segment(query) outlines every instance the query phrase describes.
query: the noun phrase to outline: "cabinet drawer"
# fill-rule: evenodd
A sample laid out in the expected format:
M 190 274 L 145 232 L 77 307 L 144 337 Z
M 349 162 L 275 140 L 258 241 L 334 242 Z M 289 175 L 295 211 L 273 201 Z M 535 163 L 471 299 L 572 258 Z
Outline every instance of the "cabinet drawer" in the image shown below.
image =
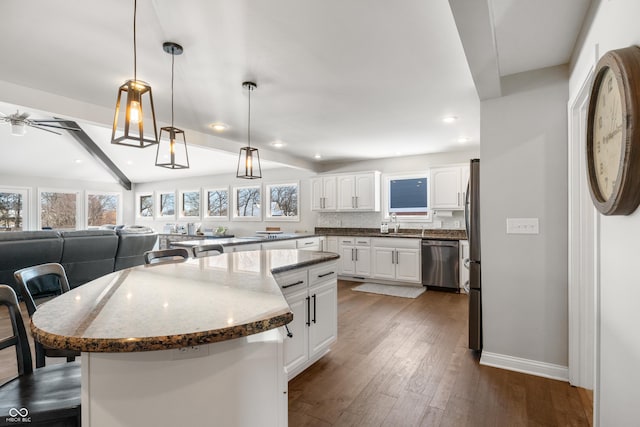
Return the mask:
M 310 268 L 309 271 L 309 285 L 312 286 L 317 283 L 333 280 L 337 280 L 337 275 L 338 271 L 336 262 L 330 262 L 322 265 L 318 267 Z
M 341 245 L 353 245 L 355 241 L 355 238 L 353 237 L 338 237 L 338 244 Z
M 285 295 L 295 291 L 297 291 L 307 287 L 308 283 L 307 270 L 303 270 L 299 271 L 288 272 L 276 275 L 274 277 Z
M 319 238 L 315 237 L 311 237 L 313 238 L 309 238 L 297 239 L 297 248 L 299 249 L 303 249 L 315 246 L 316 247 L 320 246 L 319 245 Z
M 358 246 L 370 246 L 371 240 L 370 238 L 362 237 L 358 237 L 354 238 L 354 244 Z
M 421 244 L 421 238 L 384 238 L 375 238 L 372 242 L 374 247 L 395 248 L 400 248 L 419 249 Z

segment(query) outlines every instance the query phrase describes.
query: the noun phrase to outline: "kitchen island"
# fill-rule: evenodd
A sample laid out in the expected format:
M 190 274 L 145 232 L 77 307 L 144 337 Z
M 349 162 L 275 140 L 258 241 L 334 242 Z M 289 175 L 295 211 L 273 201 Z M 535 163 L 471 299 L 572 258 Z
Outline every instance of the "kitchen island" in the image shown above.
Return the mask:
M 287 380 L 284 368 L 284 347 L 281 327 L 292 321 L 293 315 L 273 274 L 281 274 L 330 262 L 337 258 L 337 254 L 292 250 L 275 250 L 232 253 L 175 263 L 141 266 L 109 274 L 62 295 L 41 306 L 33 316 L 31 327 L 35 339 L 48 346 L 82 351 L 82 418 L 84 426 L 185 425 L 281 426 L 287 423 Z

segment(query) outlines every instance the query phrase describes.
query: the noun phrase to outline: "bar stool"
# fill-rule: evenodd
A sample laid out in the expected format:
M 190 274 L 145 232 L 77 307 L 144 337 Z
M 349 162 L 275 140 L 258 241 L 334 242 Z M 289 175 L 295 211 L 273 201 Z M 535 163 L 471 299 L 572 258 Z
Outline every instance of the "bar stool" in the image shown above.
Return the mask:
M 171 248 L 169 249 L 158 250 L 152 251 L 148 251 L 144 253 L 145 264 L 159 264 L 164 263 L 179 262 L 184 261 L 189 258 L 189 251 L 184 248 Z
M 206 244 L 204 245 L 193 246 L 192 251 L 193 249 L 193 256 L 196 258 L 218 255 L 222 254 L 224 251 L 222 245 L 218 244 Z
M 57 263 L 47 263 L 43 264 L 24 268 L 17 271 L 14 274 L 21 296 L 25 303 L 30 318 L 35 313 L 37 306 L 30 290 L 29 285 L 30 281 L 50 276 L 54 276 L 58 281 L 60 288 L 60 293 L 64 293 L 70 290 L 69 283 L 64 269 L 62 265 Z M 80 352 L 71 350 L 56 349 L 44 346 L 40 342 L 35 342 L 36 368 L 40 368 L 45 366 L 45 357 L 63 357 L 67 358 L 67 362 L 73 362 L 75 358 L 80 356 Z
M 14 419 L 30 418 L 29 425 L 64 426 L 81 426 L 81 375 L 80 362 L 65 363 L 33 369 L 30 347 L 19 307 L 16 292 L 9 286 L 0 284 L 0 305 L 7 307 L 12 326 L 12 335 L 0 341 L 0 350 L 15 346 L 18 371 L 18 376 L 0 386 L 0 426 L 11 425 L 23 425 Z

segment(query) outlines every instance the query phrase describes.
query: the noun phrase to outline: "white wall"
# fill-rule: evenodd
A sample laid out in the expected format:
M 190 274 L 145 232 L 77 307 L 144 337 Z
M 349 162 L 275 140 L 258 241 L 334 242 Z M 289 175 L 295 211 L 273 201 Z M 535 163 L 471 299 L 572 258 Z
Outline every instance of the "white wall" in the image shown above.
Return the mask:
M 125 190 L 123 187 L 116 183 L 107 183 L 91 181 L 82 181 L 30 176 L 0 175 L 0 187 L 15 187 L 28 188 L 30 192 L 30 197 L 28 211 L 24 216 L 28 218 L 29 224 L 28 228 L 34 231 L 37 227 L 37 219 L 39 202 L 38 199 L 38 189 L 70 190 L 78 191 L 83 199 L 81 206 L 81 221 L 84 222 L 85 208 L 84 199 L 86 191 L 118 192 L 122 194 L 123 218 L 127 224 L 132 224 L 134 221 L 127 221 L 126 218 L 133 218 L 133 192 Z M 86 227 L 83 223 L 77 225 L 78 230 Z
M 509 368 L 515 367 L 544 375 L 565 377 L 568 359 L 567 270 L 567 123 L 568 67 L 555 67 L 510 76 L 503 79 L 503 97 L 481 102 L 481 167 L 480 180 L 482 261 L 482 289 L 484 345 L 482 361 L 497 357 Z M 536 235 L 506 234 L 506 218 L 539 218 L 540 233 Z M 507 364 L 517 358 L 514 367 Z
M 637 403 L 640 399 L 640 340 L 635 330 L 640 321 L 640 287 L 638 283 L 638 251 L 637 238 L 640 234 L 640 210 L 628 216 L 600 216 L 599 245 L 600 261 L 599 265 L 600 277 L 598 302 L 600 309 L 596 326 L 600 331 L 600 343 L 596 350 L 599 355 L 596 381 L 595 424 L 602 426 L 637 426 L 640 419 L 640 407 Z M 575 98 L 591 69 L 595 66 L 597 59 L 609 50 L 640 44 L 640 27 L 637 20 L 640 15 L 640 2 L 636 0 L 600 1 L 594 13 L 592 22 L 580 43 L 570 81 L 570 103 Z
M 228 186 L 231 190 L 235 186 L 261 185 L 264 199 L 264 185 L 289 181 L 298 181 L 300 185 L 300 221 L 236 221 L 232 220 L 220 221 L 209 221 L 180 219 L 172 220 L 163 219 L 156 220 L 135 219 L 136 223 L 149 225 L 157 231 L 162 232 L 164 227 L 167 223 L 175 223 L 185 225 L 189 222 L 201 223 L 205 229 L 220 226 L 228 227 L 228 233 L 238 236 L 254 235 L 257 230 L 265 230 L 265 226 L 278 226 L 285 232 L 293 232 L 297 231 L 313 233 L 316 222 L 316 213 L 310 211 L 311 201 L 310 195 L 311 191 L 309 178 L 315 173 L 303 170 L 290 168 L 272 169 L 263 171 L 263 178 L 258 180 L 237 179 L 235 174 L 223 175 L 217 175 L 168 181 L 160 181 L 149 183 L 139 183 L 135 185 L 135 192 L 186 190 L 203 189 Z M 133 212 L 129 221 L 134 222 Z

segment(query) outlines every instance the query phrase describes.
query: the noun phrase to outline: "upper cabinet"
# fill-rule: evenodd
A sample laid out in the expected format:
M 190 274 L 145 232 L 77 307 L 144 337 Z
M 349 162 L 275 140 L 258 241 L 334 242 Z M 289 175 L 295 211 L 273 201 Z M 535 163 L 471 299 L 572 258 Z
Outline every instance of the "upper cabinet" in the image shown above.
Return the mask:
M 312 201 L 312 205 L 311 209 L 314 211 L 336 211 L 336 176 L 322 176 L 311 179 Z
M 347 175 L 339 175 L 337 178 L 337 209 L 341 211 L 380 211 L 380 172 L 367 172 Z
M 311 209 L 315 211 L 380 211 L 380 172 L 375 171 L 373 172 L 367 172 L 319 176 L 311 179 L 312 203 Z
M 445 167 L 431 168 L 431 210 L 443 209 L 450 210 L 460 210 L 464 209 L 469 171 L 469 165 L 462 165 L 458 166 L 449 166 Z

